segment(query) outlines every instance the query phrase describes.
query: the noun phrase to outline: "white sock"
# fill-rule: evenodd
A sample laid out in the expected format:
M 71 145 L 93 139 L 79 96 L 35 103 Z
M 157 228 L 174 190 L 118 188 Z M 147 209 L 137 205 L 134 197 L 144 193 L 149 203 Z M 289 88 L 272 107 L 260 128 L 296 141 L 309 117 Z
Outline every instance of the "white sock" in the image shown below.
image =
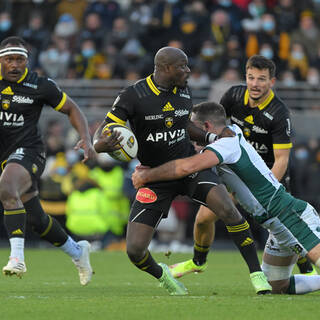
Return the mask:
M 315 291 L 320 290 L 320 275 L 309 275 L 311 276 L 304 275 L 298 274 L 300 275 L 295 275 L 293 276 L 295 281 L 295 288 L 296 294 L 303 294 Z
M 24 261 L 24 247 L 25 239 L 23 238 L 17 238 L 13 237 L 15 238 L 10 238 L 9 240 L 11 248 L 10 258 L 18 258 L 19 261 Z
M 69 236 L 66 242 L 61 246 L 60 247 L 64 252 L 74 259 L 77 260 L 79 259 L 82 253 L 82 250 L 80 246 Z

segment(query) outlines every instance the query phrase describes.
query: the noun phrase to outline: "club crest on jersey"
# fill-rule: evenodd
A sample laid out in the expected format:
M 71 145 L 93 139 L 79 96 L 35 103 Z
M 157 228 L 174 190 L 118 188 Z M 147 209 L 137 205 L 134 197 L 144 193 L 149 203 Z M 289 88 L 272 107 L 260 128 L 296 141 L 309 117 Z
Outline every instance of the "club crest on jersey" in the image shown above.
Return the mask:
M 3 99 L 2 102 L 2 109 L 7 110 L 10 106 L 10 100 L 8 99 Z
M 166 117 L 165 120 L 165 124 L 167 128 L 171 128 L 173 124 L 173 118 L 171 117 Z
M 138 192 L 137 191 L 136 200 L 139 201 L 141 203 L 152 203 L 156 201 L 157 200 L 157 196 L 155 193 L 155 192 L 148 188 L 140 188 Z
M 32 164 L 32 171 L 34 175 L 38 170 L 38 166 L 36 164 Z
M 249 137 L 251 133 L 250 129 L 248 128 L 244 128 L 243 131 L 245 137 Z

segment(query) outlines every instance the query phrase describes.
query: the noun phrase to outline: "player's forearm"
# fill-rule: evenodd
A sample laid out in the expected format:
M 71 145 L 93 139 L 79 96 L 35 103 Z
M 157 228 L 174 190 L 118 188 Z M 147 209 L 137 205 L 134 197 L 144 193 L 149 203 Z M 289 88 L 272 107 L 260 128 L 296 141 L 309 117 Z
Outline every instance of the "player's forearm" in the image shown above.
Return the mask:
M 71 108 L 70 113 L 68 114 L 71 125 L 76 129 L 81 139 L 91 142 L 91 138 L 89 133 L 87 120 L 86 119 L 84 115 L 79 108 L 75 107 Z
M 286 172 L 288 164 L 288 160 L 285 158 L 281 158 L 276 160 L 271 170 L 274 175 L 279 181 L 282 179 Z

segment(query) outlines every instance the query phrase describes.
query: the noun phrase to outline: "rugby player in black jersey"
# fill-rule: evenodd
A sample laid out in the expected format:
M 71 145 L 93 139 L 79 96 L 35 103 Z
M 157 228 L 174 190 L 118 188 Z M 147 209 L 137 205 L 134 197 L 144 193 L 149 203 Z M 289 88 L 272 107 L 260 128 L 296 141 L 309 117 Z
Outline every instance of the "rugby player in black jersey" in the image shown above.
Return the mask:
M 49 105 L 56 110 L 67 115 L 70 122 L 78 132 L 81 139 L 76 147 L 84 149 L 84 161 L 94 156 L 95 152 L 92 146 L 87 121 L 77 105 L 50 79 L 38 76 L 37 73 L 29 71 L 27 67 L 28 55 L 25 41 L 17 37 L 10 37 L 3 40 L 0 45 L 0 61 L 1 65 L 0 82 L 1 105 L 0 116 L 0 160 L 1 164 L 0 191 L 0 200 L 4 209 L 4 223 L 7 230 L 11 248 L 9 262 L 2 270 L 5 275 L 16 275 L 20 278 L 26 271 L 24 256 L 24 250 L 26 219 L 30 219 L 33 228 L 42 238 L 59 247 L 70 256 L 78 269 L 81 284 L 85 285 L 91 280 L 92 272 L 89 257 L 90 244 L 86 241 L 75 242 L 63 229 L 55 219 L 44 213 L 39 200 L 37 183 L 45 167 L 45 147 L 42 141 L 38 126 L 39 117 L 44 105 Z
M 213 135 L 198 128 L 189 120 L 192 109 L 192 100 L 191 93 L 187 85 L 187 81 L 190 71 L 187 57 L 182 50 L 170 47 L 164 47 L 157 52 L 154 60 L 155 68 L 153 74 L 124 89 L 116 99 L 110 111 L 94 135 L 94 147 L 97 152 L 109 152 L 115 150 L 121 139 L 116 131 L 108 136 L 109 132 L 100 134 L 106 123 L 115 122 L 124 124 L 128 121 L 137 138 L 139 146 L 138 158 L 142 166 L 154 167 L 171 160 L 191 156 L 195 151 L 189 139 L 204 143 L 211 141 Z M 185 295 L 187 291 L 183 284 L 173 278 L 167 266 L 161 263 L 157 264 L 147 249 L 153 236 L 155 229 L 162 218 L 166 218 L 172 201 L 177 195 L 187 195 L 196 202 L 209 206 L 226 224 L 230 235 L 242 254 L 249 268 L 251 279 L 257 293 L 269 293 L 271 288 L 268 283 L 265 276 L 261 271 L 248 223 L 237 210 L 230 199 L 224 186 L 220 184 L 216 175 L 210 170 L 205 170 L 178 180 L 148 184 L 138 190 L 131 211 L 127 231 L 127 253 L 133 264 L 143 271 L 147 272 L 159 280 L 161 285 L 172 295 Z
M 246 66 L 246 85 L 233 86 L 225 93 L 221 99 L 220 104 L 224 106 L 227 115 L 230 119 L 232 123 L 237 124 L 242 130 L 246 139 L 250 142 L 266 163 L 277 179 L 283 183 L 288 190 L 289 184 L 289 178 L 287 169 L 290 151 L 292 146 L 290 134 L 291 130 L 291 126 L 289 110 L 282 100 L 277 97 L 272 89 L 276 79 L 275 78 L 276 67 L 273 61 L 259 55 L 255 55 L 248 59 Z M 207 266 L 206 258 L 214 238 L 215 230 L 215 223 L 219 218 L 208 208 L 201 206 L 197 214 L 194 226 L 194 255 L 193 259 L 170 266 L 172 272 L 174 276 L 179 277 L 192 272 L 197 272 L 204 271 Z M 308 274 L 317 274 L 316 270 L 304 256 L 298 260 L 297 264 L 301 273 Z M 201 128 L 208 130 L 211 125 L 208 121 L 199 121 L 198 115 L 194 114 L 192 120 Z M 197 250 L 200 245 L 201 251 Z

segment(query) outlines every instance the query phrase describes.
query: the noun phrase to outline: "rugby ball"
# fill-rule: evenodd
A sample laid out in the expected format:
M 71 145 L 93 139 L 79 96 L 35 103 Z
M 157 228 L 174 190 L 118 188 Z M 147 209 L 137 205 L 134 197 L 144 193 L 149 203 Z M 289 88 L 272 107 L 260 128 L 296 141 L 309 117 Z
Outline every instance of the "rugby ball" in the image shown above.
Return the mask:
M 111 157 L 119 161 L 128 162 L 130 161 L 137 156 L 138 149 L 138 145 L 137 140 L 134 134 L 129 128 L 124 125 L 117 123 L 113 122 L 115 123 L 109 123 L 103 128 L 102 132 L 104 132 L 108 130 L 113 131 L 119 131 L 123 139 L 121 142 L 122 147 L 119 149 L 108 153 Z

